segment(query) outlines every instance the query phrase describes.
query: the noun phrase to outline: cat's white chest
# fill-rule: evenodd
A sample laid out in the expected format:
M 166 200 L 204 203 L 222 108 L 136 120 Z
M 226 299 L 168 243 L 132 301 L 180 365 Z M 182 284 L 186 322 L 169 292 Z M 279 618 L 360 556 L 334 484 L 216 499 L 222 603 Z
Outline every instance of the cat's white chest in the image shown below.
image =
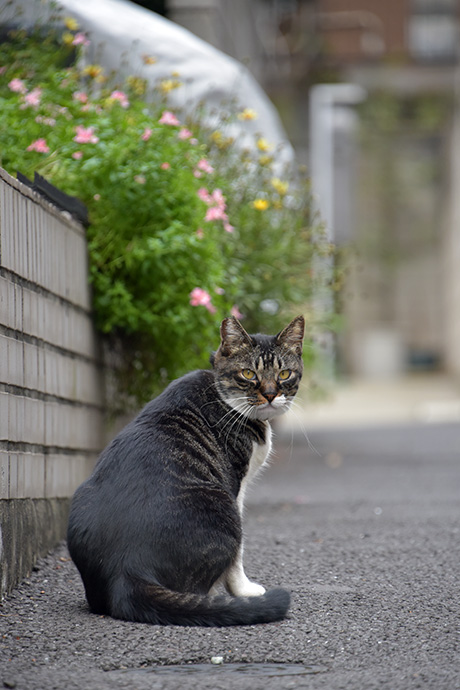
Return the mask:
M 265 443 L 261 444 L 254 442 L 253 445 L 253 451 L 249 462 L 247 471 L 241 483 L 240 490 L 238 494 L 237 501 L 240 512 L 242 514 L 244 503 L 245 494 L 248 486 L 264 465 L 266 465 L 269 458 L 272 446 L 272 430 L 270 425 L 267 421 L 266 426 L 266 434 Z

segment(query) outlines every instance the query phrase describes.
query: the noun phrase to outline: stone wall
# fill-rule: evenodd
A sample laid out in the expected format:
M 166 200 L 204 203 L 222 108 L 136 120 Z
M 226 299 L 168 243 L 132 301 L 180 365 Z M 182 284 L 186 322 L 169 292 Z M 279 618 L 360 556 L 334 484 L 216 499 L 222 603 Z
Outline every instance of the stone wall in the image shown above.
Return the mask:
M 60 212 L 31 190 L 0 170 L 0 571 L 0 594 L 7 592 L 30 571 L 37 557 L 45 553 L 64 537 L 70 496 L 89 472 L 104 441 L 104 392 L 100 352 L 90 316 L 90 293 L 87 277 L 87 249 L 84 229 L 66 213 Z

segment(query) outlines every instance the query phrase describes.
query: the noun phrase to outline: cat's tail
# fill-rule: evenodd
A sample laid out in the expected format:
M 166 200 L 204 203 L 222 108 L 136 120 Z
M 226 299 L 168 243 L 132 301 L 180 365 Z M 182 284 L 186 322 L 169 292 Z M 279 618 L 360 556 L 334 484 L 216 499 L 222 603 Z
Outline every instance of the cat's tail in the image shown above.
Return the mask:
M 113 596 L 111 616 L 121 619 L 154 624 L 189 626 L 212 626 L 216 627 L 265 623 L 281 620 L 286 616 L 290 602 L 290 593 L 280 588 L 272 589 L 260 596 L 234 597 L 226 594 L 213 596 L 182 593 L 171 591 L 157 584 L 153 584 L 137 579 L 132 585 L 130 595 L 124 590 L 124 596 Z

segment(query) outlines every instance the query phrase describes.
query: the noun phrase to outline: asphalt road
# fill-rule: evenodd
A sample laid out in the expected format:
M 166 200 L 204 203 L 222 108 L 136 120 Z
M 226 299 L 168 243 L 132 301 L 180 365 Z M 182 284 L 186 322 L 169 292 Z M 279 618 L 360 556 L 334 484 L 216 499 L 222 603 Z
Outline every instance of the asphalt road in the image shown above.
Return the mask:
M 91 690 L 199 688 L 217 690 L 306 688 L 313 690 L 411 690 L 417 688 L 452 690 L 460 689 L 460 427 L 452 425 L 354 431 L 323 431 L 310 434 L 311 449 L 302 437 L 278 441 L 275 460 L 249 497 L 246 525 L 246 569 L 249 576 L 265 585 L 283 585 L 293 593 L 290 617 L 281 623 L 225 629 L 162 627 L 128 623 L 89 614 L 85 603 L 82 585 L 63 545 L 40 563 L 38 569 L 0 607 L 0 685 L 21 690 Z M 211 664 L 212 657 L 222 657 L 222 664 Z

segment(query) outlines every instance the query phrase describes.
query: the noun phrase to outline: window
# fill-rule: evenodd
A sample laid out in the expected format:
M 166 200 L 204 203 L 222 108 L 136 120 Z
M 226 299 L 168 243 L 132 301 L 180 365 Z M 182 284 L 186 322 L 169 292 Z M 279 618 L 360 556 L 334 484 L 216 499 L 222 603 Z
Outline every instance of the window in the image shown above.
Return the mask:
M 457 4 L 455 0 L 412 0 L 412 13 L 409 19 L 408 32 L 408 41 L 409 51 L 414 59 L 427 62 L 453 62 L 458 56 L 458 44 L 459 34 L 458 27 Z

